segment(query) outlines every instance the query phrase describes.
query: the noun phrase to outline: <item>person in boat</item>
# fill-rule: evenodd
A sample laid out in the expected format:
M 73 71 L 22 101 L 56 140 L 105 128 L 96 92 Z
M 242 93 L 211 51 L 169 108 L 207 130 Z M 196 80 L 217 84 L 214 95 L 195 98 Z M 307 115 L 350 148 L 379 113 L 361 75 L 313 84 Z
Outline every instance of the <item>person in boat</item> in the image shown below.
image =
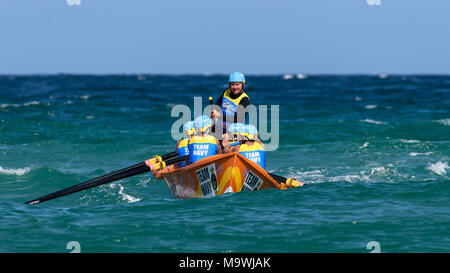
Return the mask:
M 188 143 L 194 133 L 194 130 L 193 121 L 188 121 L 190 122 L 187 122 L 183 125 L 184 139 L 178 141 L 176 145 L 176 150 L 178 154 L 178 156 L 184 156 L 189 154 Z M 180 165 L 181 168 L 185 166 L 186 162 L 181 162 Z
M 188 143 L 189 156 L 188 159 L 188 164 L 196 163 L 197 161 L 210 156 L 223 153 L 219 141 L 215 137 L 210 134 L 213 122 L 208 116 L 200 116 L 194 120 L 194 124 L 195 134 L 191 138 Z
M 265 169 L 266 165 L 266 156 L 265 152 L 264 145 L 258 138 L 258 132 L 255 126 L 251 125 L 245 125 L 245 127 L 241 129 L 240 134 L 239 132 L 240 145 L 236 146 L 231 149 L 232 152 L 238 152 L 248 159 L 256 163 Z
M 243 132 L 243 127 L 244 129 L 245 125 L 240 123 L 231 123 L 227 128 L 227 132 L 225 136 L 222 141 L 223 151 L 223 153 L 228 153 L 232 152 L 232 148 L 240 145 L 240 141 L 241 137 L 240 137 L 239 133 Z
M 245 84 L 246 83 L 244 74 L 240 72 L 235 72 L 230 75 L 229 80 L 229 88 L 226 89 L 218 99 L 215 104 L 221 108 L 221 113 L 215 110 L 212 112 L 211 117 L 216 120 L 222 121 L 223 127 L 223 133 L 226 134 L 226 128 L 229 124 L 227 123 L 244 123 L 247 113 L 239 115 L 237 112 L 238 106 L 242 106 L 244 110 L 250 103 L 250 99 L 248 95 L 244 92 Z

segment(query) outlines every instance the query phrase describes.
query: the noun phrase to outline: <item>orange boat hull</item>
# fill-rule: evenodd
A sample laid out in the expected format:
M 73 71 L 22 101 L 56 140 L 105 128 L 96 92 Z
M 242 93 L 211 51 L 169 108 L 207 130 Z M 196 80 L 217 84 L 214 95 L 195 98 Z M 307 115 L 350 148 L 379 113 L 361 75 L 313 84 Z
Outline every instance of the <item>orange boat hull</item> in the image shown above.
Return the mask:
M 156 178 L 164 180 L 175 198 L 185 199 L 192 198 L 210 197 L 230 192 L 253 191 L 269 188 L 287 189 L 277 182 L 260 166 L 238 153 L 227 153 L 208 157 L 190 165 L 177 169 L 173 165 L 157 173 Z

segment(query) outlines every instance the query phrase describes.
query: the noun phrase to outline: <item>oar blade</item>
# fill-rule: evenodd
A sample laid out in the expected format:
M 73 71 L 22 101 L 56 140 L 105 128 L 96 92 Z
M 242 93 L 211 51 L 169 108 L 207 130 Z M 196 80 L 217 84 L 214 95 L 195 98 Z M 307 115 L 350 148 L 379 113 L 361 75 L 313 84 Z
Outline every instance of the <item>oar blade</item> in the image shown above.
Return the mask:
M 143 162 L 120 170 L 112 173 L 107 174 L 103 176 L 92 179 L 79 184 L 54 192 L 32 200 L 25 202 L 25 204 L 29 204 L 33 205 L 57 198 L 74 193 L 94 187 L 107 183 L 111 182 L 150 171 L 147 165 Z

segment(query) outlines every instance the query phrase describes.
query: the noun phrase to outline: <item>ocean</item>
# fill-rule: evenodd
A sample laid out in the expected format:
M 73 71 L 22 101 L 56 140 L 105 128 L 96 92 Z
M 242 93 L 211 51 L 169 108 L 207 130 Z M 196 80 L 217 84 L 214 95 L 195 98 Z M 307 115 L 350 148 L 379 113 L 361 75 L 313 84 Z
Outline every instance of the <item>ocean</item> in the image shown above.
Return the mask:
M 171 117 L 171 107 L 182 104 L 194 107 L 194 97 L 202 97 L 205 108 L 209 97 L 218 98 L 227 85 L 227 75 L 62 75 L 2 75 L 0 79 L 0 252 L 151 252 L 206 252 L 229 253 L 254 252 L 358 252 L 450 252 L 450 76 L 382 75 L 248 75 L 246 91 L 254 105 L 279 105 L 279 144 L 277 150 L 267 152 L 267 170 L 279 175 L 296 178 L 306 184 L 302 187 L 283 190 L 266 190 L 223 195 L 212 198 L 182 200 L 174 198 L 165 183 L 148 173 L 135 176 L 33 206 L 22 203 L 34 198 L 143 161 L 155 155 L 175 151 L 175 141 L 171 136 L 171 127 L 178 117 Z

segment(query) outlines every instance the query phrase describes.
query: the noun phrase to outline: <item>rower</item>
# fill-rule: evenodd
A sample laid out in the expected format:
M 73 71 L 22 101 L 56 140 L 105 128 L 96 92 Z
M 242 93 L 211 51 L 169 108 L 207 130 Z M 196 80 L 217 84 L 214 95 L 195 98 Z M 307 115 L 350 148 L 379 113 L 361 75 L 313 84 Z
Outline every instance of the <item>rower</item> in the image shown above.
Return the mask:
M 184 156 L 189 154 L 188 143 L 194 133 L 193 121 L 188 121 L 190 122 L 187 122 L 183 125 L 184 139 L 178 141 L 176 146 L 176 150 L 178 154 L 179 157 Z M 180 165 L 181 168 L 185 166 L 186 162 L 181 162 Z
M 227 128 L 227 132 L 225 135 L 224 139 L 222 140 L 223 152 L 224 153 L 228 153 L 232 152 L 231 149 L 236 146 L 240 145 L 240 140 L 239 133 L 242 132 L 242 131 L 245 126 L 244 124 L 240 123 L 231 123 Z
M 226 89 L 215 103 L 218 106 L 222 108 L 222 113 L 217 112 L 219 111 L 214 110 L 212 114 L 212 118 L 216 119 L 221 118 L 223 123 L 223 133 L 226 134 L 227 120 L 227 116 L 231 123 L 243 123 L 247 114 L 247 113 L 242 117 L 238 117 L 237 112 L 237 108 L 240 104 L 244 108 L 250 105 L 250 99 L 244 91 L 245 85 L 245 76 L 240 72 L 235 72 L 230 75 L 229 80 L 229 88 Z M 240 118 L 240 120 L 237 119 Z
M 210 134 L 211 128 L 213 124 L 212 120 L 207 116 L 200 116 L 194 120 L 195 135 L 191 137 L 188 144 L 189 154 L 188 160 L 189 164 L 194 163 L 199 160 L 210 156 L 223 153 L 219 141 L 215 137 Z
M 242 139 L 240 146 L 234 147 L 232 149 L 233 152 L 238 152 L 244 156 L 248 159 L 256 163 L 265 169 L 266 165 L 266 156 L 264 148 L 264 144 L 259 140 L 258 136 L 258 132 L 255 126 L 251 125 L 246 125 L 243 129 L 239 134 Z

